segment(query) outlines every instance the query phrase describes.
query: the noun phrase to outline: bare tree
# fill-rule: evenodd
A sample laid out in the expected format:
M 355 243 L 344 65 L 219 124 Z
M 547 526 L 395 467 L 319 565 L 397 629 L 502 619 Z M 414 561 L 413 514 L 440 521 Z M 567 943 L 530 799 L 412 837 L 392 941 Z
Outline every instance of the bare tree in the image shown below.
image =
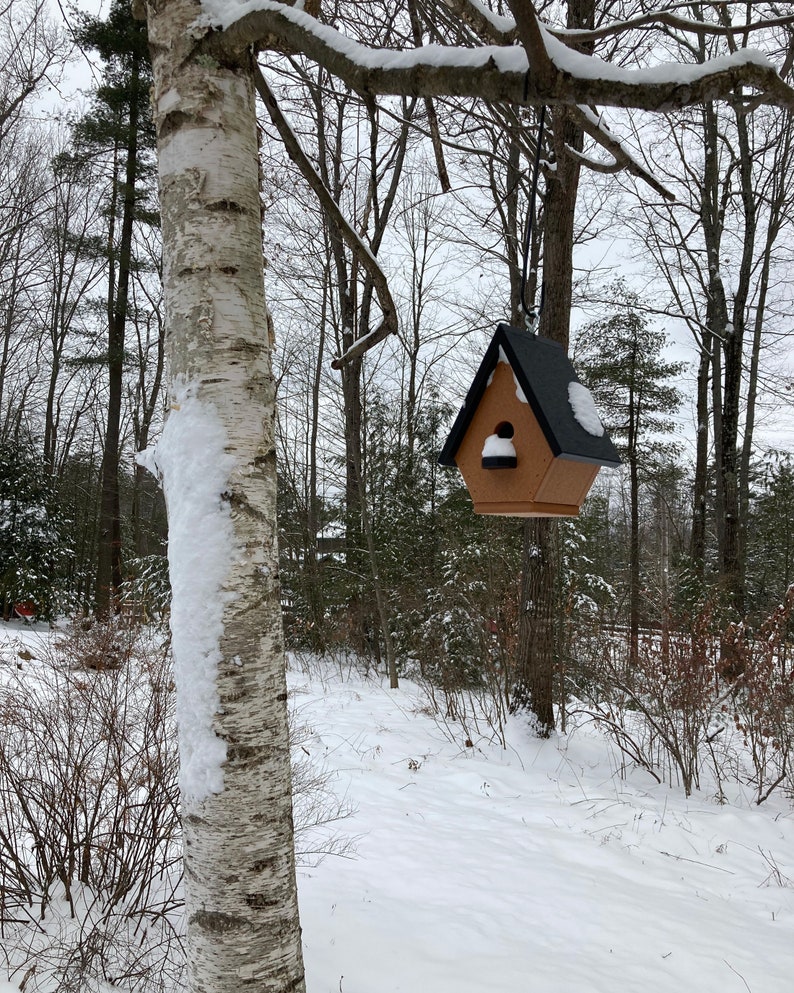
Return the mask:
M 68 47 L 63 37 L 54 26 L 49 16 L 49 6 L 46 0 L 4 0 L 0 5 L 0 145 L 19 121 L 25 104 L 45 82 L 57 83 L 68 53 Z
M 42 209 L 42 201 L 47 195 L 47 183 L 41 172 L 40 161 L 44 145 L 44 136 L 20 128 L 8 133 L 0 146 L 0 203 L 2 207 L 0 226 L 0 438 L 10 434 L 15 410 L 19 412 L 20 392 L 29 378 L 30 360 L 39 337 L 35 331 L 33 290 L 37 283 L 43 247 L 39 234 L 39 221 L 46 208 Z
M 669 289 L 663 311 L 684 321 L 693 335 L 697 356 L 697 431 L 691 557 L 702 580 L 708 546 L 709 468 L 713 445 L 714 470 L 714 524 L 720 583 L 730 608 L 741 615 L 744 609 L 745 537 L 746 530 L 762 348 L 778 331 L 775 310 L 776 282 L 784 278 L 789 254 L 781 244 L 789 224 L 792 198 L 790 114 L 772 114 L 764 107 L 749 115 L 741 87 L 728 106 L 708 105 L 674 114 L 658 145 L 646 149 L 650 166 L 678 196 L 673 205 L 640 197 L 645 224 L 637 231 Z M 733 24 L 729 4 L 714 15 L 733 52 L 746 42 L 743 24 Z M 687 49 L 690 57 L 703 65 L 714 52 L 713 39 L 705 31 Z M 791 51 L 790 36 L 770 34 L 770 42 Z M 686 42 L 678 36 L 669 40 L 683 50 Z M 697 15 L 704 19 L 708 5 L 698 5 Z
M 95 400 L 95 390 L 85 389 L 85 375 L 95 376 L 96 372 L 79 361 L 93 343 L 90 325 L 90 296 L 102 275 L 103 263 L 96 238 L 101 210 L 100 202 L 93 194 L 95 186 L 101 186 L 94 163 L 81 163 L 65 148 L 54 160 L 54 182 L 41 236 L 45 246 L 45 256 L 40 275 L 45 291 L 37 295 L 40 299 L 40 323 L 46 330 L 49 373 L 45 403 L 43 448 L 45 461 L 56 475 L 61 471 L 87 404 Z

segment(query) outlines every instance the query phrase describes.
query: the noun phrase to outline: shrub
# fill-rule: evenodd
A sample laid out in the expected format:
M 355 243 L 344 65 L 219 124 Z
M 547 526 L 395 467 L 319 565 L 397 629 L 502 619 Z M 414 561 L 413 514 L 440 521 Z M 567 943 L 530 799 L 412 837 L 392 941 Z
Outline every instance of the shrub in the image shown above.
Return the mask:
M 627 644 L 619 636 L 602 634 L 600 655 L 592 655 L 587 678 L 579 679 L 579 689 L 586 702 L 570 711 L 588 716 L 610 735 L 626 758 L 650 772 L 658 780 L 680 781 L 687 794 L 700 787 L 703 770 L 708 767 L 721 800 L 727 780 L 753 786 L 755 803 L 762 803 L 778 788 L 794 794 L 791 765 L 794 754 L 794 671 L 788 666 L 786 636 L 794 603 L 794 587 L 788 591 L 783 603 L 753 633 L 744 622 L 732 624 L 722 633 L 715 629 L 710 608 L 703 608 L 691 621 L 691 632 L 672 632 L 664 637 L 649 632 L 641 642 L 635 664 L 628 664 Z
M 89 633 L 76 628 L 7 680 L 0 697 L 0 885 L 5 939 L 10 939 L 10 971 L 27 976 L 26 989 L 98 990 L 103 983 L 121 984 L 133 993 L 161 988 L 164 975 L 178 984 L 183 958 L 179 925 L 181 862 L 176 750 L 174 746 L 173 687 L 166 650 L 151 643 L 143 631 L 125 631 L 96 624 Z
M 182 865 L 173 682 L 169 649 L 159 632 L 117 621 L 106 624 L 76 625 L 44 645 L 39 658 L 27 657 L 22 668 L 3 665 L 0 677 L 0 932 L 5 944 L 9 977 L 25 992 L 105 993 L 109 986 L 131 993 L 168 993 L 183 989 L 184 950 L 181 885 Z M 314 864 L 327 854 L 347 854 L 351 843 L 336 833 L 333 824 L 350 813 L 346 801 L 335 796 L 330 777 L 309 753 L 310 730 L 292 713 L 291 732 L 297 856 L 299 864 Z

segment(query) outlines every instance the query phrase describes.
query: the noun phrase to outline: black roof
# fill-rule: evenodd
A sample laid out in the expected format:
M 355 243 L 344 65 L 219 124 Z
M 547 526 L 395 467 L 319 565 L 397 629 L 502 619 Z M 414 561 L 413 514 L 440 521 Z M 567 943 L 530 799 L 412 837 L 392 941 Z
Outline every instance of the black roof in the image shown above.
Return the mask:
M 590 434 L 576 420 L 568 396 L 568 383 L 580 382 L 561 344 L 505 324 L 499 324 L 439 458 L 440 465 L 455 466 L 455 456 L 500 357 L 502 349 L 555 457 L 612 467 L 620 465 L 620 458 L 606 432 L 600 437 Z

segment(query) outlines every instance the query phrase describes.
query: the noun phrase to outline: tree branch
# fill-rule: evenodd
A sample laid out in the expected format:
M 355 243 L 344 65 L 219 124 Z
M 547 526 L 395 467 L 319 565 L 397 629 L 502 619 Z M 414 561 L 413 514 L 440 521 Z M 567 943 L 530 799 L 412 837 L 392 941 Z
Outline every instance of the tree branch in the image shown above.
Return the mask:
M 676 13 L 672 10 L 658 9 L 621 20 L 611 21 L 593 29 L 573 29 L 546 25 L 547 30 L 557 38 L 569 44 L 583 44 L 621 35 L 629 31 L 644 28 L 650 30 L 662 26 L 700 36 L 728 37 L 737 32 L 746 35 L 753 32 L 778 27 L 784 27 L 794 24 L 794 14 L 772 17 L 739 27 L 695 20 Z M 520 30 L 519 17 L 514 21 L 497 15 L 471 0 L 443 0 L 445 6 L 451 10 L 485 43 L 498 44 L 514 44 Z M 509 2 L 509 6 L 515 15 L 513 4 Z
M 569 108 L 569 112 L 580 128 L 602 146 L 614 159 L 615 165 L 600 164 L 570 149 L 587 166 L 603 172 L 613 172 L 624 170 L 639 178 L 668 201 L 675 202 L 676 196 L 639 162 L 633 156 L 616 135 L 612 133 L 599 117 L 586 107 Z
M 343 354 L 334 359 L 331 364 L 333 368 L 338 369 L 351 360 L 358 357 L 398 330 L 397 311 L 389 289 L 386 277 L 372 252 L 345 217 L 337 203 L 303 150 L 297 137 L 282 112 L 275 97 L 259 67 L 254 66 L 254 76 L 256 88 L 281 139 L 290 157 L 318 198 L 324 211 L 335 225 L 372 281 L 382 314 L 381 324 L 369 334 L 359 339 Z
M 526 82 L 527 87 L 533 84 L 542 90 L 550 92 L 553 90 L 557 73 L 550 56 L 537 14 L 530 0 L 507 0 L 516 22 L 519 37 L 525 49 L 529 66 L 529 76 Z
M 501 17 L 478 3 L 474 3 L 469 0 L 442 0 L 445 6 L 459 17 L 462 22 L 481 40 L 486 43 L 497 44 L 514 44 L 519 36 L 516 23 L 508 18 Z
M 662 64 L 651 69 L 631 70 L 571 50 L 540 24 L 530 3 L 515 1 L 515 8 L 527 17 L 527 32 L 532 19 L 543 39 L 545 54 L 534 51 L 537 41 L 535 29 L 531 30 L 534 64 L 529 75 L 526 51 L 518 46 L 482 46 L 473 48 L 433 45 L 402 51 L 373 49 L 356 42 L 300 10 L 269 0 L 261 0 L 261 7 L 229 23 L 218 21 L 219 29 L 196 25 L 206 36 L 199 42 L 204 53 L 221 59 L 229 53 L 255 45 L 287 53 L 301 53 L 346 82 L 353 89 L 365 95 L 458 96 L 528 105 L 598 105 L 628 107 L 654 111 L 666 111 L 731 97 L 739 85 L 756 88 L 765 103 L 794 110 L 794 90 L 786 84 L 761 52 L 746 50 L 708 61 L 704 65 Z
M 747 34 L 764 29 L 794 25 L 794 14 L 786 15 L 736 27 L 696 20 L 678 15 L 670 11 L 658 10 L 621 21 L 615 21 L 590 30 L 547 28 L 554 36 L 569 43 L 585 43 L 619 35 L 638 28 L 652 28 L 662 25 L 702 37 L 706 36 L 729 37 L 737 33 Z
M 437 172 L 442 192 L 446 193 L 452 190 L 444 155 L 443 143 L 441 137 L 438 119 L 432 98 L 426 97 L 424 101 L 430 135 L 436 163 Z M 421 47 L 422 41 L 422 25 L 416 6 L 415 0 L 408 0 L 408 7 L 413 36 L 416 47 Z

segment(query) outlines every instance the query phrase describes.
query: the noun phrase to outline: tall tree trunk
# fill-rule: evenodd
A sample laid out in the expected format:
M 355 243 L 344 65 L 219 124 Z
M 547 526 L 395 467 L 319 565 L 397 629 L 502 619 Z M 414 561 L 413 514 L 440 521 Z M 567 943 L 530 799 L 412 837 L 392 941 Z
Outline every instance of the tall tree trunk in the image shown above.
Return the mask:
M 740 349 L 737 357 L 732 326 L 729 321 L 727 300 L 720 265 L 725 205 L 722 198 L 719 157 L 719 134 L 717 114 L 712 105 L 703 108 L 704 148 L 704 173 L 700 207 L 700 217 L 707 257 L 708 273 L 706 316 L 707 338 L 711 346 L 711 402 L 714 427 L 715 497 L 715 512 L 719 563 L 722 576 L 733 539 L 733 528 L 736 522 L 733 506 L 735 476 L 731 451 L 735 454 L 735 440 L 738 427 L 738 391 L 740 375 Z M 723 354 L 725 358 L 725 386 L 723 390 Z
M 706 534 L 709 454 L 709 384 L 711 365 L 712 334 L 707 328 L 703 330 L 700 342 L 696 392 L 696 411 L 697 419 L 695 468 L 693 488 L 692 525 L 690 553 L 695 573 L 702 584 L 705 578 Z
M 513 691 L 511 704 L 513 709 L 525 708 L 531 711 L 535 719 L 535 729 L 539 737 L 548 737 L 555 727 L 554 708 L 554 681 L 557 659 L 556 643 L 557 579 L 559 571 L 559 529 L 557 520 L 545 518 L 534 518 L 526 521 L 523 532 L 523 568 L 519 622 L 517 679 Z
M 529 518 L 524 524 L 524 552 L 514 706 L 529 706 L 536 718 L 538 735 L 548 736 L 554 728 L 553 691 L 556 666 L 555 617 L 560 565 L 558 521 L 552 518 Z M 559 107 L 554 110 L 552 132 L 556 169 L 548 175 L 544 208 L 544 306 L 541 322 L 541 333 L 568 348 L 572 297 L 574 226 L 580 169 L 580 161 L 566 150 L 583 148 L 583 133 Z M 593 0 L 571 0 L 567 25 L 572 28 L 591 26 L 594 6 Z
M 640 590 L 640 539 L 639 496 L 639 458 L 637 448 L 637 424 L 639 417 L 633 390 L 630 388 L 629 413 L 629 429 L 627 443 L 629 458 L 630 498 L 629 599 L 629 663 L 633 666 L 637 662 L 639 650 Z
M 739 159 L 740 193 L 744 226 L 742 241 L 742 253 L 733 302 L 733 319 L 727 328 L 724 347 L 725 359 L 725 376 L 723 428 L 724 435 L 722 468 L 726 505 L 725 527 L 726 531 L 725 556 L 722 567 L 726 589 L 733 609 L 740 616 L 744 615 L 745 601 L 744 591 L 743 532 L 747 522 L 742 518 L 739 427 L 741 413 L 746 311 L 752 282 L 755 278 L 754 254 L 758 227 L 758 216 L 752 152 L 746 113 L 736 110 Z
M 670 555 L 668 505 L 661 487 L 657 495 L 658 501 L 660 552 L 660 622 L 661 633 L 660 645 L 662 662 L 665 669 L 669 663 L 670 651 L 670 606 L 669 585 Z
M 746 531 L 749 518 L 751 468 L 758 390 L 761 348 L 770 275 L 771 249 L 774 237 L 770 226 L 765 247 L 761 271 L 758 283 L 747 391 L 744 433 L 740 458 L 739 487 L 739 500 L 741 529 L 740 533 L 743 543 L 741 560 L 742 566 L 742 588 L 745 588 L 746 572 Z
M 787 207 L 790 202 L 792 185 L 792 157 L 794 153 L 794 137 L 792 133 L 792 115 L 787 113 L 771 136 L 775 149 L 775 154 L 769 174 L 767 200 L 768 210 L 760 273 L 756 278 L 757 284 L 753 322 L 753 334 L 747 391 L 744 434 L 742 444 L 740 478 L 740 516 L 742 538 L 746 535 L 750 498 L 750 474 L 755 425 L 761 347 L 766 315 L 773 253 L 778 238 L 786 222 Z M 742 549 L 742 567 L 746 569 L 746 549 Z
M 164 374 L 164 324 L 158 318 L 158 334 L 155 373 L 150 387 L 147 392 L 146 373 L 146 355 L 139 338 L 139 351 L 140 367 L 138 389 L 139 409 L 134 415 L 136 451 L 143 452 L 148 447 L 153 420 L 159 406 Z M 149 541 L 151 520 L 154 498 L 151 487 L 151 480 L 147 477 L 143 466 L 136 463 L 134 473 L 131 515 L 133 528 L 135 552 L 138 557 L 148 556 L 150 551 Z
M 9 302 L 5 309 L 5 318 L 0 333 L 2 333 L 2 348 L 0 348 L 0 415 L 2 412 L 4 398 L 6 374 L 13 351 L 13 345 L 16 313 L 15 308 L 11 302 L 17 299 L 17 288 L 19 277 L 18 253 L 13 263 L 12 275 L 7 285 L 7 296 Z M 0 436 L 5 433 L 0 431 Z
M 318 491 L 318 441 L 320 425 L 320 405 L 323 365 L 325 361 L 325 345 L 328 303 L 328 287 L 324 284 L 322 309 L 320 320 L 316 361 L 312 385 L 310 416 L 310 435 L 308 441 L 308 460 L 309 466 L 308 491 L 306 495 L 307 521 L 307 542 L 304 569 L 304 578 L 313 645 L 319 652 L 325 648 L 325 606 L 318 552 L 318 536 L 320 529 L 320 499 Z
M 125 337 L 128 307 L 138 164 L 139 88 L 139 66 L 135 63 L 130 83 L 131 97 L 129 111 L 120 239 L 118 257 L 118 281 L 114 291 L 111 286 L 110 297 L 113 303 L 109 317 L 108 340 L 108 405 L 101 474 L 101 502 L 95 600 L 96 615 L 101 618 L 109 614 L 119 595 L 122 584 L 122 549 L 119 481 L 120 437 Z
M 172 620 L 178 707 L 185 856 L 188 983 L 191 993 L 301 993 L 304 989 L 294 861 L 283 641 L 278 572 L 274 422 L 275 389 L 270 361 L 263 282 L 257 136 L 251 52 L 229 48 L 221 61 L 196 56 L 190 29 L 201 9 L 193 0 L 163 0 L 148 6 L 149 38 L 152 51 L 164 251 L 164 287 L 173 402 L 164 434 L 164 478 L 169 514 L 169 552 L 173 589 Z M 210 503 L 212 523 L 229 536 L 216 550 L 219 588 L 200 590 L 209 564 L 196 539 L 207 527 L 191 493 L 204 488 L 206 467 L 180 454 L 209 444 L 202 423 L 222 438 L 223 476 Z

